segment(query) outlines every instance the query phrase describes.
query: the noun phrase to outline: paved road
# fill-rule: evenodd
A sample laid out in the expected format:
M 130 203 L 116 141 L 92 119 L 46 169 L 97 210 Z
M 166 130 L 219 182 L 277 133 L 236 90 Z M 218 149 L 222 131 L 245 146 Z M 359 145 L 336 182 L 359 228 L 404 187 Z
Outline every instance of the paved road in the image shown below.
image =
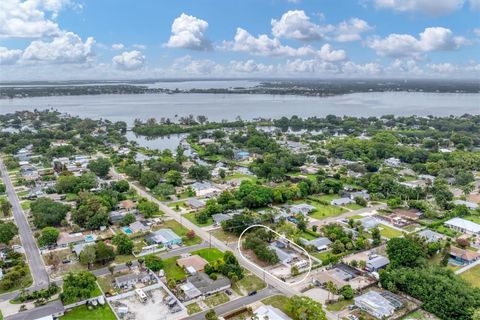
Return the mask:
M 166 252 L 159 255 L 162 259 L 166 259 L 186 253 L 187 253 L 201 249 L 209 246 L 209 244 L 205 242 L 202 243 L 197 245 L 186 247 L 184 247 Z M 108 267 L 91 271 L 94 275 L 99 276 L 110 274 Z M 123 264 L 116 265 L 114 271 L 115 272 L 120 272 L 120 271 L 128 269 L 128 268 L 125 263 L 121 263 Z M 137 260 L 133 261 L 131 262 L 133 262 L 132 266 L 137 266 L 138 264 Z
M 33 279 L 33 283 L 32 287 L 39 288 L 47 286 L 49 282 L 49 278 L 45 268 L 45 266 L 26 217 L 22 209 L 7 171 L 1 158 L 0 159 L 0 169 L 2 173 L 2 178 L 6 186 L 6 189 L 9 200 L 12 205 L 13 216 L 19 231 L 21 242 L 26 254 L 27 260 Z
M 158 204 L 161 210 L 167 215 L 171 217 L 184 226 L 189 229 L 194 230 L 195 233 L 213 246 L 223 251 L 232 250 L 225 243 L 212 236 L 212 235 L 183 217 L 182 215 L 152 196 L 142 188 L 135 184 L 130 182 L 131 187 L 135 189 L 138 193 L 140 195 Z M 252 264 L 243 258 L 237 250 L 233 251 L 240 264 L 258 277 L 265 280 L 270 285 L 274 287 L 284 295 L 289 296 L 300 294 L 300 292 L 288 284 L 256 267 L 252 266 Z M 110 174 L 115 178 L 120 179 L 125 179 L 112 167 Z
M 270 286 L 258 292 L 256 295 L 243 297 L 229 302 L 221 305 L 214 308 L 218 316 L 219 315 L 224 314 L 238 309 L 247 306 L 252 303 L 261 300 L 270 296 L 280 294 L 280 292 Z M 209 311 L 205 311 L 182 319 L 185 320 L 205 320 L 205 314 Z

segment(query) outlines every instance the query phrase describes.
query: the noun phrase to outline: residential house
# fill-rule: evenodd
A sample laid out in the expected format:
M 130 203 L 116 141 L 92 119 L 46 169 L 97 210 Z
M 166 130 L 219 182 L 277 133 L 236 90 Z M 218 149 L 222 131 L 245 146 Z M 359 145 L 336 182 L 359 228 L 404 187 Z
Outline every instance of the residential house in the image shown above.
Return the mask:
M 232 219 L 232 216 L 228 214 L 224 214 L 220 213 L 218 214 L 216 214 L 212 215 L 212 220 L 213 218 L 214 223 L 216 226 L 220 226 L 221 224 L 221 222 L 226 221 Z
M 164 228 L 151 233 L 145 237 L 145 241 L 149 243 L 158 244 L 162 244 L 165 246 L 180 245 L 182 242 L 182 238 L 178 236 L 175 232 L 168 228 Z
M 120 288 L 129 289 L 133 287 L 138 283 L 148 283 L 152 278 L 152 276 L 146 272 L 141 272 L 137 273 L 133 273 L 120 276 L 115 278 L 115 283 L 116 287 Z
M 131 200 L 127 199 L 128 200 L 123 200 L 118 203 L 118 208 L 123 209 L 127 211 L 131 211 L 135 209 L 136 208 L 136 204 Z
M 109 221 L 112 223 L 118 223 L 122 221 L 127 214 L 128 212 L 123 210 L 120 210 L 116 211 L 111 211 L 109 214 Z
M 196 182 L 191 185 L 191 187 L 195 192 L 197 196 L 202 197 L 207 197 L 207 198 L 218 195 L 221 191 L 221 190 L 212 185 L 210 182 Z
M 199 291 L 202 295 L 207 296 L 219 292 L 223 291 L 231 287 L 231 282 L 228 278 L 219 276 L 216 280 L 211 279 L 205 272 L 199 272 L 195 274 L 187 277 L 187 286 L 195 296 Z M 186 294 L 183 288 L 181 288 L 184 292 Z M 192 290 L 194 288 L 197 290 Z
M 454 260 L 463 265 L 467 265 L 472 263 L 480 259 L 480 253 L 466 249 L 462 249 L 457 247 L 452 246 L 450 250 L 450 255 Z
M 133 232 L 131 233 L 144 232 L 150 230 L 150 228 L 141 221 L 136 221 L 132 223 L 127 227 Z
M 377 271 L 386 267 L 390 262 L 390 261 L 387 257 L 381 256 L 375 256 L 366 261 L 366 269 L 370 272 L 372 272 Z
M 177 265 L 183 268 L 191 273 L 189 274 L 194 274 L 195 272 L 199 272 L 204 271 L 204 267 L 208 264 L 208 261 L 207 261 L 198 255 L 193 255 L 191 256 L 177 259 L 176 264 L 177 262 Z M 194 273 L 188 270 L 193 269 Z
M 378 226 L 379 222 L 376 218 L 372 217 L 368 216 L 370 217 L 366 217 L 356 220 L 359 221 L 364 228 L 365 230 L 369 230 L 377 226 Z
M 353 200 L 348 197 L 343 197 L 345 198 L 340 198 L 331 200 L 330 203 L 331 205 L 340 206 L 344 206 L 354 202 L 354 200 Z
M 459 232 L 469 234 L 480 235 L 480 225 L 471 221 L 462 218 L 456 217 L 444 222 L 444 224 L 449 228 Z
M 291 263 L 296 256 L 287 252 L 275 245 L 269 245 L 269 248 L 273 250 L 277 255 L 279 259 L 282 264 L 287 264 Z
M 427 229 L 425 229 L 417 233 L 417 236 L 425 240 L 425 242 L 429 243 L 441 241 L 446 239 L 446 236 L 437 232 Z
M 370 196 L 366 190 L 363 190 L 359 191 L 355 191 L 351 192 L 347 191 L 343 191 L 341 192 L 341 196 L 344 198 L 348 198 L 352 200 L 356 200 L 354 199 L 358 197 L 367 200 L 371 199 L 370 198 Z
M 283 210 L 278 213 L 278 214 L 274 216 L 274 222 L 277 223 L 282 219 L 282 218 L 286 220 L 287 219 L 291 216 Z
M 78 233 L 70 234 L 62 232 L 61 232 L 57 241 L 57 245 L 60 247 L 67 247 L 71 245 L 73 245 L 84 242 L 86 240 L 85 239 L 82 233 Z
M 393 315 L 396 309 L 399 308 L 394 302 L 389 300 L 382 295 L 378 292 L 372 290 L 360 296 L 354 298 L 354 302 L 357 307 L 362 310 L 379 319 L 384 319 L 389 317 Z
M 399 159 L 391 157 L 392 158 L 385 159 L 384 162 L 387 166 L 393 167 L 395 168 L 400 166 L 401 165 L 401 161 Z
M 206 203 L 202 201 L 195 198 L 190 198 L 185 201 L 185 204 L 191 208 L 197 211 L 200 209 L 205 207 L 206 205 Z
M 321 237 L 311 240 L 304 240 L 302 239 L 303 244 L 307 246 L 313 246 L 318 251 L 322 251 L 327 250 L 332 242 L 327 238 L 325 237 Z
M 84 243 L 80 243 L 73 246 L 72 251 L 74 253 L 79 257 L 81 252 L 88 246 L 93 245 L 95 245 L 95 242 L 82 242 Z
M 290 320 L 292 319 L 288 316 L 282 311 L 281 310 L 270 305 L 262 305 L 254 311 L 254 312 L 255 317 L 250 318 L 252 319 L 263 320 Z
M 300 203 L 302 204 L 297 204 L 286 207 L 290 210 L 290 212 L 295 215 L 301 214 L 304 215 L 307 215 L 317 209 L 313 206 L 305 203 Z

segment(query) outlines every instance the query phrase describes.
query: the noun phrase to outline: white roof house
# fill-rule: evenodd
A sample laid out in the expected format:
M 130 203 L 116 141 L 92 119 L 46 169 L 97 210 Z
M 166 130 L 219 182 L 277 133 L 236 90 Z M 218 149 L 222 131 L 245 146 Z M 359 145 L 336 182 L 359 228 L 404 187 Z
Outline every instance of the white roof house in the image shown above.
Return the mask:
M 454 218 L 449 220 L 444 223 L 446 226 L 456 231 L 469 234 L 475 234 L 480 235 L 480 225 L 471 221 L 464 219 L 456 217 Z
M 254 313 L 257 319 L 260 320 L 291 320 L 291 318 L 285 314 L 285 313 L 278 309 L 269 305 L 264 305 L 256 309 Z M 252 317 L 252 319 L 255 319 L 255 318 Z
M 354 298 L 355 306 L 365 311 L 375 317 L 379 319 L 383 319 L 388 317 L 392 315 L 395 311 L 395 306 L 390 303 L 390 301 L 385 298 L 379 293 L 375 291 L 370 291 L 362 295 Z
M 320 237 L 312 240 L 303 240 L 303 243 L 304 245 L 313 246 L 315 247 L 317 251 L 322 251 L 328 249 L 329 245 L 332 243 L 328 238 L 324 237 Z
M 417 236 L 424 239 L 427 243 L 434 242 L 438 242 L 438 241 L 446 239 L 446 236 L 443 235 L 437 232 L 427 229 L 426 229 L 417 233 Z

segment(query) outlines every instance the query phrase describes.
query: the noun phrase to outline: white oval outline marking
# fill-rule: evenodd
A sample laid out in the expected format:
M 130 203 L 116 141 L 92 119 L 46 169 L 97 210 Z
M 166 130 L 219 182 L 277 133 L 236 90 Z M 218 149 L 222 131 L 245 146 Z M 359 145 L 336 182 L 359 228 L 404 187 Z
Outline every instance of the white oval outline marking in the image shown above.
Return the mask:
M 290 285 L 294 285 L 299 284 L 306 280 L 311 272 L 312 266 L 312 261 L 311 257 L 307 251 L 303 248 L 284 236 L 267 226 L 259 224 L 255 224 L 248 227 L 242 232 L 237 243 L 237 248 L 242 258 L 250 264 L 262 271 L 266 273 L 270 276 L 286 284 Z M 309 269 L 306 275 L 300 281 L 294 282 L 289 283 L 281 279 L 252 262 L 244 256 L 241 250 L 241 240 L 245 232 L 250 229 L 256 227 L 261 227 L 273 232 L 282 238 L 285 239 L 295 246 L 299 248 L 304 251 L 309 260 Z

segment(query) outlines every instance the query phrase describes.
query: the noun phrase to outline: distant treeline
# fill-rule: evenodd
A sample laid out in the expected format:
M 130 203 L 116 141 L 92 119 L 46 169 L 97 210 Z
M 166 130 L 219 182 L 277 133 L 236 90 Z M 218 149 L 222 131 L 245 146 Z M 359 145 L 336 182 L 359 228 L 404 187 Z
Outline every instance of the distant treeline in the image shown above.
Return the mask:
M 150 88 L 146 86 L 130 84 L 88 85 L 48 86 L 0 87 L 0 98 L 14 98 L 44 96 L 83 95 L 116 94 L 132 94 L 165 93 L 171 94 L 180 93 L 239 94 L 260 94 L 283 95 L 329 96 L 361 92 L 419 92 L 442 93 L 480 93 L 480 83 L 474 80 L 470 81 L 420 80 L 344 80 L 338 79 L 336 80 L 294 80 L 266 81 L 257 86 L 248 88 L 242 87 L 229 88 L 183 89 Z

